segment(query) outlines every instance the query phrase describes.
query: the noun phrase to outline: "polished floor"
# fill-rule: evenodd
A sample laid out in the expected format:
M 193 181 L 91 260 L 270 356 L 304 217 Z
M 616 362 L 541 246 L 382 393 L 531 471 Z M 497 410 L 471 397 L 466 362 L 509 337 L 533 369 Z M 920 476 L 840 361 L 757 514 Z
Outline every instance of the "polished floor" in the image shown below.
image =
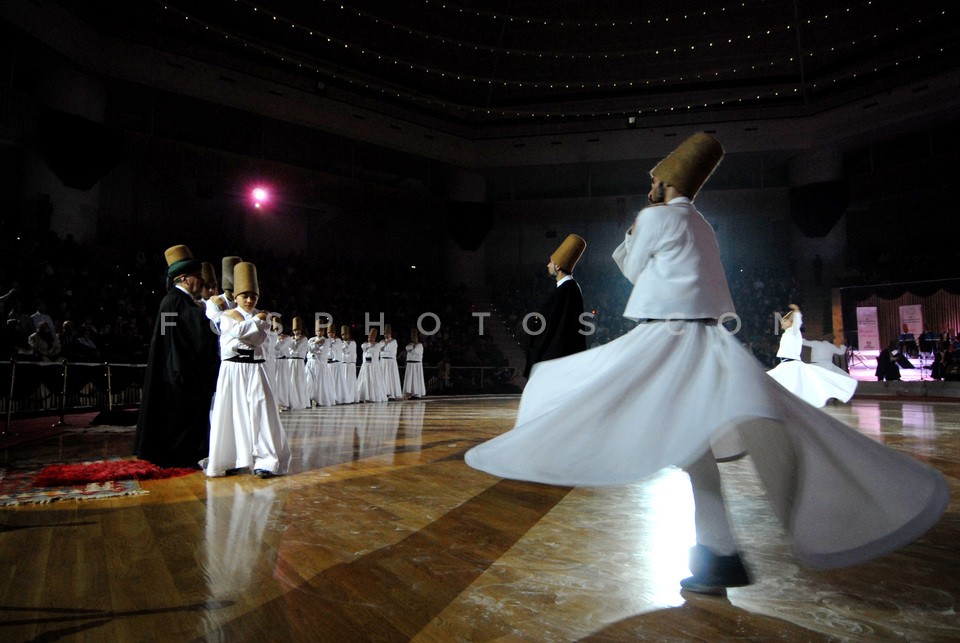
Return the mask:
M 960 639 L 960 403 L 854 400 L 825 410 L 873 438 L 934 465 L 948 477 L 954 499 L 943 520 L 920 541 L 867 565 L 825 572 L 802 568 L 792 557 L 748 459 L 721 466 L 734 523 L 755 583 L 717 598 L 680 594 L 678 580 L 687 574 L 685 553 L 693 541 L 692 502 L 686 474 L 673 468 L 633 485 L 604 488 L 567 488 L 500 480 L 468 468 L 463 461 L 464 450 L 512 427 L 519 397 L 431 399 L 306 410 L 283 415 L 294 453 L 293 474 L 265 481 L 245 474 L 215 480 L 196 475 L 141 483 L 149 495 L 0 509 L 0 641 L 493 641 L 880 640 L 943 641 Z M 4 451 L 7 463 L 75 461 L 129 454 L 133 442 L 130 429 L 78 429 Z

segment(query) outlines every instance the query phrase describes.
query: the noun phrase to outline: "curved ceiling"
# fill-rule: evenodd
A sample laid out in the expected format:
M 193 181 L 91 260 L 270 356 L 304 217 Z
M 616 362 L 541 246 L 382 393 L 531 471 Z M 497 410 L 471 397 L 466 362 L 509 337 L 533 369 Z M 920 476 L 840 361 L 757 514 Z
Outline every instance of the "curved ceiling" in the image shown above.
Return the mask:
M 782 116 L 807 115 L 956 67 L 960 57 L 960 5 L 954 2 L 916 0 L 907 7 L 892 0 L 681 0 L 669 3 L 605 0 L 216 0 L 61 0 L 74 14 L 101 31 L 170 51 L 206 54 L 302 77 L 358 101 L 376 100 L 422 114 L 477 128 L 576 122 L 622 117 L 641 123 L 675 114 L 709 119 L 730 108 L 748 108 Z

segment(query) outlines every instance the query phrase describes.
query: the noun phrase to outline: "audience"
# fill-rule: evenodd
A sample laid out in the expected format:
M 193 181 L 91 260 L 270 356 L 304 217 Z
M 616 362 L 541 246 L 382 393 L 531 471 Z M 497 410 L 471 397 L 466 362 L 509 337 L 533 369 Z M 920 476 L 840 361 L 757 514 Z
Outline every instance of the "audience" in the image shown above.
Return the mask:
M 0 260 L 0 283 L 16 285 L 1 299 L 6 313 L 0 359 L 14 357 L 20 361 L 66 359 L 72 362 L 145 363 L 156 308 L 165 292 L 162 278 L 165 268 L 161 248 L 153 252 L 137 249 L 128 254 L 100 249 L 95 253 L 78 251 L 72 239 L 63 242 L 51 233 L 43 239 L 18 241 Z M 338 323 L 349 324 L 357 335 L 363 335 L 365 321 L 390 323 L 396 330 L 415 327 L 422 313 L 433 313 L 441 320 L 437 334 L 420 334 L 425 348 L 424 361 L 428 374 L 445 353 L 448 366 L 506 367 L 507 361 L 489 334 L 481 336 L 464 287 L 438 287 L 441 277 L 359 258 L 354 261 L 326 261 L 299 256 L 282 257 L 232 247 L 221 252 L 255 260 L 264 278 L 263 309 L 280 313 L 285 321 L 297 316 L 312 320 L 317 312 L 330 313 Z M 421 322 L 428 333 L 436 326 L 435 318 L 427 317 Z M 32 316 L 23 312 L 24 301 L 37 305 Z M 40 325 L 47 326 L 43 334 L 37 330 Z M 220 256 L 210 258 L 217 266 Z
M 60 355 L 61 349 L 60 339 L 53 332 L 49 324 L 45 321 L 41 321 L 37 330 L 28 337 L 28 344 L 32 354 L 38 361 L 47 362 L 55 360 Z
M 0 259 L 0 284 L 12 286 L 0 299 L 4 322 L 0 360 L 12 355 L 20 360 L 129 363 L 145 363 L 156 308 L 165 291 L 161 277 L 164 272 L 162 253 L 156 249 L 86 252 L 70 238 L 63 240 L 50 233 L 39 239 L 21 238 Z M 423 312 L 434 313 L 441 321 L 436 334 L 421 333 L 427 377 L 440 361 L 446 367 L 507 367 L 507 360 L 490 334 L 479 335 L 479 323 L 473 303 L 467 300 L 467 288 L 438 286 L 439 277 L 367 258 L 326 260 L 299 255 L 279 256 L 243 248 L 223 248 L 221 254 L 238 254 L 255 261 L 266 278 L 261 306 L 288 319 L 297 316 L 311 320 L 316 312 L 330 313 L 338 324 L 349 324 L 357 336 L 363 336 L 365 321 L 390 323 L 396 329 L 414 328 Z M 741 326 L 735 335 L 765 366 L 774 367 L 778 340 L 773 311 L 800 297 L 796 281 L 784 267 L 733 267 L 726 274 Z M 612 261 L 578 264 L 577 273 L 593 332 L 587 339 L 588 347 L 608 343 L 629 331 L 634 323 L 621 316 L 631 289 Z M 521 346 L 525 346 L 524 317 L 535 310 L 553 284 L 539 264 L 532 264 L 502 282 L 490 284 L 500 316 Z M 845 285 L 882 278 L 887 263 L 881 256 L 868 271 L 845 270 L 838 280 Z M 916 264 L 918 276 L 926 275 L 933 267 L 924 259 Z M 435 318 L 425 317 L 422 324 L 429 333 L 436 326 Z M 24 302 L 37 305 L 33 315 L 24 313 Z M 945 353 L 943 364 L 955 360 L 956 350 Z M 910 271 L 887 276 L 902 281 Z M 456 389 L 457 370 L 449 377 Z M 469 388 L 471 381 L 462 381 L 462 388 Z

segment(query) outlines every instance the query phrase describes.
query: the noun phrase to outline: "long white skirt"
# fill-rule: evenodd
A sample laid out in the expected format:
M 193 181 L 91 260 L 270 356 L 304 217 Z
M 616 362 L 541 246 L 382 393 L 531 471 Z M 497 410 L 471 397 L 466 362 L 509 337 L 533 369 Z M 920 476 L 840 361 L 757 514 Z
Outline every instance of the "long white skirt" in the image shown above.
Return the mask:
M 426 395 L 426 391 L 422 363 L 417 362 L 413 363 L 407 362 L 405 370 L 403 388 L 403 393 L 415 397 L 422 397 Z
M 332 370 L 330 366 L 324 361 L 312 358 L 307 358 L 306 375 L 308 396 L 315 400 L 318 406 L 331 406 L 337 403 L 337 395 L 335 376 L 338 372 Z
M 944 477 L 930 467 L 874 441 L 794 396 L 769 377 L 754 357 L 722 327 L 698 322 L 654 322 L 641 324 L 624 336 L 601 347 L 536 365 L 522 397 L 514 429 L 466 452 L 466 464 L 497 476 L 560 485 L 608 485 L 637 481 L 669 465 L 688 466 L 710 447 L 718 460 L 736 456 L 748 443 L 755 467 L 789 536 L 794 554 L 808 565 L 821 568 L 845 566 L 871 559 L 917 539 L 941 517 L 950 497 Z
M 810 362 L 811 365 L 820 367 L 834 373 L 845 376 L 850 377 L 849 373 L 841 368 L 831 361 L 829 362 Z
M 380 376 L 385 395 L 389 398 L 399 398 L 403 396 L 403 391 L 399 375 L 399 369 L 396 359 L 382 359 L 379 363 L 380 372 Z
M 838 374 L 819 366 L 808 364 L 798 360 L 794 360 L 781 363 L 766 373 L 789 391 L 813 406 L 820 408 L 824 406 L 830 398 L 834 398 L 846 403 L 853 395 L 857 386 L 857 380 L 846 374 Z
M 357 368 L 355 363 L 342 363 L 340 366 L 340 375 L 338 401 L 342 404 L 347 404 L 359 402 L 358 393 L 358 387 Z
M 378 368 L 371 362 L 364 362 L 360 369 L 357 381 L 357 392 L 358 400 L 362 402 L 383 402 L 387 401 L 387 397 L 383 387 Z
M 278 380 L 284 381 L 285 387 L 286 401 L 285 405 L 293 410 L 310 408 L 310 397 L 306 383 L 306 367 L 303 359 L 297 358 L 277 359 Z
M 267 470 L 276 474 L 285 474 L 289 466 L 291 454 L 266 371 L 261 363 L 240 363 L 223 361 L 220 368 L 211 421 L 210 446 L 206 474 L 211 477 L 222 476 L 229 469 L 250 468 Z

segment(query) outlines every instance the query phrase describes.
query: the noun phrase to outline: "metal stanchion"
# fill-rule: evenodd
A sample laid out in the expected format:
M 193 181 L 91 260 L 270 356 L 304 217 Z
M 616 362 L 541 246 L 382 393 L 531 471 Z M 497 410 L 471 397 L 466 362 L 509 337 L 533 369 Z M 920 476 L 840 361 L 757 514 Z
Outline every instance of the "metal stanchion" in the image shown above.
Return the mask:
M 10 365 L 11 363 L 10 384 L 6 405 L 5 424 L 2 432 L 0 432 L 0 437 L 6 437 L 18 435 L 15 433 L 10 431 L 9 428 L 11 419 L 12 403 L 14 391 L 14 386 L 16 366 L 16 359 L 11 359 Z
M 111 366 L 109 363 L 105 363 L 106 368 L 107 384 L 108 406 L 108 411 L 112 411 L 113 404 L 112 395 L 112 383 Z
M 67 426 L 65 419 L 65 409 L 67 389 L 67 360 L 62 360 L 62 386 L 60 398 L 60 412 L 59 421 L 52 426 L 56 427 L 61 426 Z

